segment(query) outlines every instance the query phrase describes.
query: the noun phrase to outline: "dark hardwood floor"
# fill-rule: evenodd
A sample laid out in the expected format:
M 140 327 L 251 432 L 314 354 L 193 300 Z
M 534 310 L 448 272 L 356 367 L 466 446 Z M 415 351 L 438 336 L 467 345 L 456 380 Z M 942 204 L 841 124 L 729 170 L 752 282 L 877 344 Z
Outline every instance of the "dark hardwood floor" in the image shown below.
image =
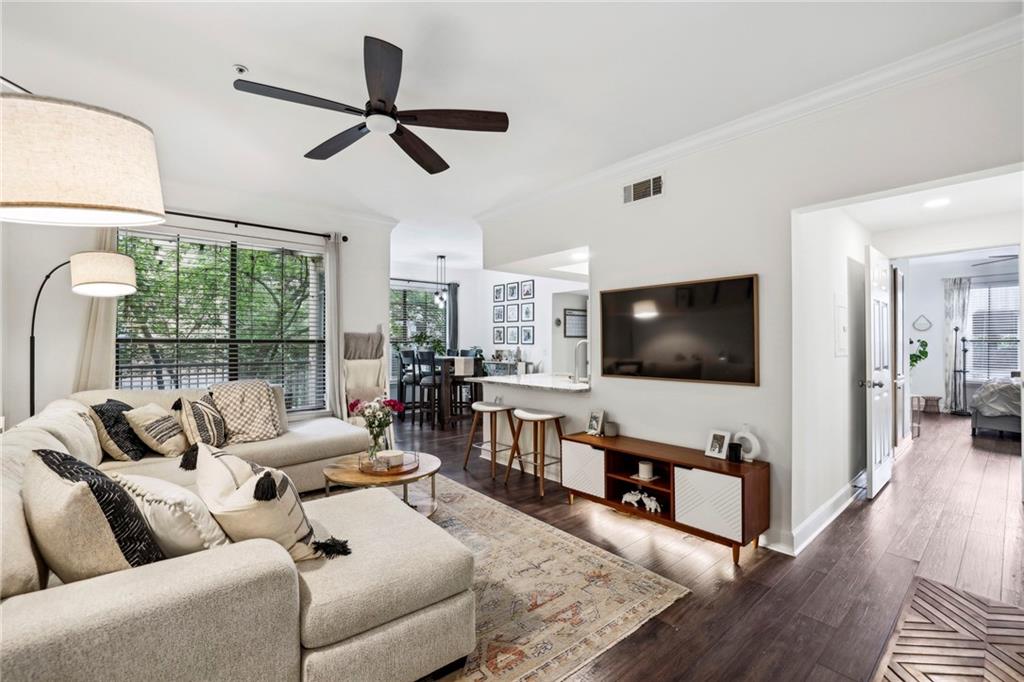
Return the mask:
M 590 664 L 575 677 L 580 680 L 866 680 L 872 675 L 913 577 L 919 575 L 1018 606 L 1024 602 L 1024 523 L 1022 519 L 1020 440 L 970 436 L 969 418 L 925 414 L 921 437 L 896 464 L 892 481 L 876 500 L 858 499 L 796 559 L 764 549 L 743 548 L 740 567 L 733 566 L 728 548 L 581 499 L 571 506 L 556 485 L 543 500 L 537 495 L 534 480 L 514 469 L 509 485 L 489 479 L 489 463 L 473 454 L 468 472 L 461 469 L 469 421 L 462 421 L 455 430 L 435 431 L 406 422 L 397 426 L 399 446 L 434 453 L 443 460 L 442 474 L 682 584 L 693 591 Z

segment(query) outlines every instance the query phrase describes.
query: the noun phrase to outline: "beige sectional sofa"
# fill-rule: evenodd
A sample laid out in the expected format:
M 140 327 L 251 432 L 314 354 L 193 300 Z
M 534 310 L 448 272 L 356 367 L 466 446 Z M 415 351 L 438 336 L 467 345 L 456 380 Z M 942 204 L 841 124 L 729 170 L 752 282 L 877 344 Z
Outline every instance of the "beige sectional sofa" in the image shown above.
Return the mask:
M 87 442 L 88 426 L 72 403 L 63 401 L 2 435 L 0 586 L 0 677 L 4 680 L 349 680 L 414 680 L 468 655 L 475 647 L 475 604 L 472 590 L 473 556 L 463 545 L 386 490 L 360 490 L 304 503 L 315 532 L 347 539 L 353 552 L 348 556 L 295 563 L 281 546 L 269 540 L 250 540 L 65 585 L 51 585 L 50 573 L 35 549 L 21 503 L 20 487 L 24 463 L 34 449 L 46 448 L 73 453 L 99 444 Z M 322 486 L 321 467 L 346 447 L 365 446 L 365 431 L 337 419 L 324 418 L 291 424 L 287 433 L 269 442 L 229 447 L 236 455 L 286 471 L 302 490 Z M 100 468 L 154 476 L 192 486 L 195 474 L 178 469 L 178 458 L 148 457 L 134 463 L 104 461 Z M 180 393 L 101 391 L 73 395 L 83 405 L 114 397 L 134 406 L 154 401 L 169 406 Z

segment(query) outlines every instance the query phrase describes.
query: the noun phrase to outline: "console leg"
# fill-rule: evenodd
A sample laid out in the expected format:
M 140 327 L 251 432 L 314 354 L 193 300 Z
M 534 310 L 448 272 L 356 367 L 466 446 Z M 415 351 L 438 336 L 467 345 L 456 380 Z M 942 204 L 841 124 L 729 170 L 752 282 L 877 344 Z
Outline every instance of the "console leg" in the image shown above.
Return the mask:
M 756 550 L 759 546 L 759 536 L 755 536 L 753 540 L 753 546 Z
M 733 563 L 737 565 L 739 564 L 740 546 L 737 544 L 732 544 L 732 553 Z
M 569 505 L 573 505 L 574 501 L 574 494 L 570 492 L 568 495 L 568 503 Z

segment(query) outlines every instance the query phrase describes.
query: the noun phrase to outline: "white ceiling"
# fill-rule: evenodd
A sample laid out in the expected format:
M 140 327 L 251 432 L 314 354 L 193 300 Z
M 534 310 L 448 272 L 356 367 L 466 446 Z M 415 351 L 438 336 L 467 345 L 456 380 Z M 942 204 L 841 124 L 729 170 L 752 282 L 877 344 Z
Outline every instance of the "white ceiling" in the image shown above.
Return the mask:
M 959 221 L 963 221 L 990 216 L 1020 213 L 1024 210 L 1024 173 L 1016 172 L 1007 174 L 965 182 L 865 202 L 844 207 L 847 214 L 870 231 L 880 231 Z M 924 208 L 925 202 L 948 199 L 948 204 L 939 208 Z
M 990 257 L 997 257 L 1019 255 L 1019 248 L 1016 244 L 1007 246 L 972 250 L 909 258 L 909 263 L 914 266 L 940 263 L 975 262 L 982 262 L 993 259 Z
M 481 212 L 659 146 L 930 48 L 1019 13 L 1020 3 L 798 3 L 612 4 L 70 3 L 2 3 L 2 74 L 41 94 L 70 98 L 118 110 L 147 122 L 156 131 L 162 173 L 168 182 L 168 205 L 200 211 L 183 189 L 193 186 L 389 216 L 420 227 L 462 225 Z M 452 165 L 448 172 L 429 177 L 384 136 L 370 136 L 327 162 L 304 160 L 303 153 L 356 121 L 347 115 L 242 94 L 231 89 L 233 63 L 248 65 L 250 79 L 362 106 L 366 97 L 362 63 L 362 36 L 374 35 L 403 47 L 405 66 L 397 102 L 400 108 L 476 108 L 508 111 L 512 125 L 507 135 L 422 129 L 422 137 Z

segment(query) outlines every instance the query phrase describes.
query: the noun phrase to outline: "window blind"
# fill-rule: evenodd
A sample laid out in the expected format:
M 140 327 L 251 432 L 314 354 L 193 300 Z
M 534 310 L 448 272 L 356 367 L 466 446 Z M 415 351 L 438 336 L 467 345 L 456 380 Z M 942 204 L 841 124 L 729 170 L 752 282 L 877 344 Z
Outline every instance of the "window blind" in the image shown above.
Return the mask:
M 120 231 L 118 238 L 119 251 L 135 258 L 138 292 L 118 300 L 115 375 L 117 388 L 140 389 L 203 388 L 219 382 L 255 378 L 284 386 L 286 406 L 290 411 L 325 409 L 326 405 L 326 363 L 325 278 L 323 254 L 211 238 L 130 231 Z
M 967 328 L 968 350 L 966 366 L 969 380 L 981 382 L 998 378 L 1009 378 L 1010 372 L 1019 369 L 1018 340 L 1019 301 L 1019 286 L 1012 282 L 994 282 L 989 284 L 974 282 L 971 289 L 968 307 L 968 321 Z
M 415 342 L 415 336 L 426 333 L 429 337 L 441 339 L 447 347 L 447 309 L 436 304 L 434 298 L 436 286 L 392 279 L 390 293 L 390 313 L 389 328 L 391 344 L 396 350 L 392 355 L 392 379 L 397 379 L 399 368 L 397 349 L 412 347 Z

